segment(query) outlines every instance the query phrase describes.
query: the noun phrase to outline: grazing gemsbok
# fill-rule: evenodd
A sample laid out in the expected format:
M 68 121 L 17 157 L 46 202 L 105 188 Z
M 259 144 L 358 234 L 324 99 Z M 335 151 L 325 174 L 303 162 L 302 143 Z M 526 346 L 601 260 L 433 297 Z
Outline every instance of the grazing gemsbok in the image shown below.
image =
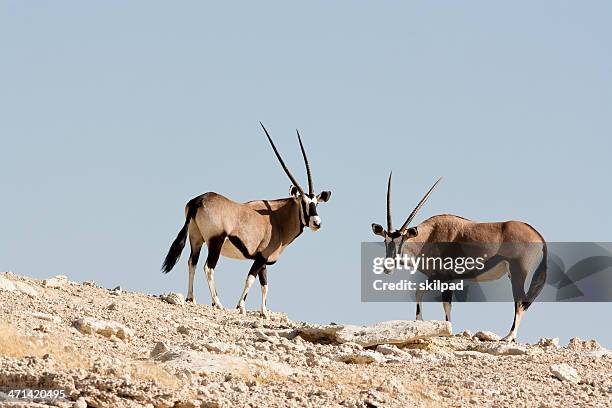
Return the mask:
M 540 233 L 528 224 L 518 221 L 478 223 L 453 215 L 436 215 L 413 227 L 409 225 L 441 179 L 436 182 L 420 201 L 400 229 L 393 229 L 391 210 L 391 185 L 392 173 L 388 178 L 387 198 L 387 230 L 378 224 L 372 224 L 373 233 L 384 238 L 387 258 L 394 258 L 398 255 L 428 256 L 434 253 L 435 244 L 465 244 L 487 249 L 487 259 L 482 270 L 472 271 L 468 274 L 459 274 L 454 271 L 440 270 L 420 270 L 430 279 L 434 277 L 446 282 L 461 279 L 472 281 L 494 281 L 507 274 L 511 280 L 515 309 L 514 319 L 510 332 L 503 340 L 510 341 L 515 340 L 522 315 L 540 293 L 545 283 L 547 268 L 547 248 L 546 243 Z M 451 309 L 452 291 L 441 292 L 447 322 L 451 319 Z M 416 320 L 422 320 L 422 297 L 426 291 L 416 290 Z M 526 295 L 524 287 L 527 276 L 535 268 L 530 286 Z M 385 269 L 386 274 L 392 272 Z
M 215 286 L 214 271 L 220 255 L 230 258 L 253 261 L 237 306 L 242 314 L 246 313 L 245 302 L 249 290 L 258 275 L 262 293 L 261 313 L 265 318 L 269 317 L 266 305 L 267 288 L 267 266 L 275 263 L 285 248 L 290 244 L 302 233 L 305 226 L 316 232 L 321 226 L 321 220 L 317 213 L 317 204 L 328 201 L 331 195 L 331 191 L 324 191 L 315 197 L 310 165 L 298 131 L 297 136 L 305 164 L 308 182 L 308 193 L 304 192 L 285 164 L 265 127 L 260 123 L 280 164 L 292 183 L 290 190 L 291 197 L 274 200 L 260 200 L 243 203 L 238 203 L 214 192 L 209 192 L 194 198 L 188 202 L 185 208 L 185 224 L 172 244 L 161 269 L 166 273 L 174 267 L 185 245 L 187 234 L 189 234 L 191 253 L 188 262 L 189 277 L 187 301 L 194 302 L 193 285 L 195 271 L 202 245 L 206 244 L 209 250 L 204 269 L 212 299 L 212 307 L 222 308 Z

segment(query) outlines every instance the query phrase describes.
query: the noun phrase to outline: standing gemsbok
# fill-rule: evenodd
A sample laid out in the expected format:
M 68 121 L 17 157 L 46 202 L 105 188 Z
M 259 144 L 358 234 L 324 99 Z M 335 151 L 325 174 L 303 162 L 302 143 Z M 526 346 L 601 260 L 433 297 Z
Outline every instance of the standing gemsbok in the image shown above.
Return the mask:
M 261 313 L 265 318 L 269 317 L 266 305 L 267 287 L 267 266 L 275 263 L 285 248 L 301 234 L 306 226 L 315 232 L 321 228 L 321 220 L 317 213 L 317 205 L 322 202 L 327 202 L 332 194 L 329 190 L 315 196 L 310 166 L 299 132 L 297 136 L 305 164 L 308 181 L 308 193 L 304 192 L 285 164 L 265 127 L 260 123 L 283 169 L 292 183 L 290 190 L 291 197 L 274 200 L 258 200 L 245 203 L 238 203 L 214 192 L 209 192 L 194 198 L 188 202 L 185 208 L 185 224 L 172 244 L 161 269 L 166 273 L 174 267 L 185 245 L 187 234 L 189 234 L 191 253 L 188 262 L 189 277 L 187 301 L 195 302 L 193 292 L 193 283 L 195 271 L 202 245 L 206 244 L 209 250 L 204 269 L 212 299 L 212 307 L 223 308 L 216 291 L 214 279 L 214 271 L 220 255 L 230 258 L 253 261 L 237 306 L 241 313 L 246 313 L 245 302 L 249 290 L 258 275 L 262 293 Z
M 515 307 L 514 320 L 510 331 L 504 340 L 511 341 L 515 340 L 522 315 L 540 293 L 545 283 L 547 268 L 547 248 L 546 243 L 540 233 L 528 224 L 518 221 L 478 223 L 453 215 L 436 215 L 413 227 L 409 225 L 441 179 L 434 184 L 417 205 L 402 226 L 398 229 L 393 229 L 391 211 L 391 175 L 390 173 L 387 190 L 387 230 L 378 224 L 372 224 L 373 233 L 384 238 L 387 258 L 395 258 L 397 254 L 429 257 L 440 255 L 440 248 L 459 247 L 486 250 L 487 259 L 482 270 L 473 270 L 466 274 L 460 274 L 454 271 L 436 269 L 418 270 L 426 275 L 428 280 L 433 279 L 448 282 L 459 279 L 471 281 L 494 281 L 505 275 L 510 277 Z M 444 291 L 442 295 L 443 305 L 447 321 L 450 321 L 452 291 Z M 422 320 L 422 307 L 421 302 L 425 291 L 416 291 L 416 320 Z M 529 289 L 526 294 L 524 289 L 526 278 L 534 270 Z

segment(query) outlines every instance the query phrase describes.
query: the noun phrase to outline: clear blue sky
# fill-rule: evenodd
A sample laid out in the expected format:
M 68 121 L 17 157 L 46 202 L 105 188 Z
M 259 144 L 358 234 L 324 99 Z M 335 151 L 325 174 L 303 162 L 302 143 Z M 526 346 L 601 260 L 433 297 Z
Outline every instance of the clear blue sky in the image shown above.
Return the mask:
M 612 7 L 609 2 L 396 2 L 86 2 L 7 1 L 0 6 L 0 269 L 42 278 L 56 274 L 144 292 L 187 291 L 186 255 L 169 275 L 159 273 L 161 262 L 183 221 L 183 204 L 195 195 L 213 190 L 238 201 L 287 196 L 289 186 L 257 123 L 264 121 L 294 172 L 306 181 L 294 131 L 298 126 L 310 154 L 317 189 L 332 189 L 332 200 L 319 208 L 324 227 L 319 233 L 305 232 L 269 271 L 269 307 L 295 319 L 360 323 L 414 317 L 414 304 L 360 304 L 359 242 L 374 239 L 369 224 L 385 222 L 385 182 L 389 170 L 394 169 L 396 223 L 401 222 L 437 176 L 446 177 L 416 221 L 437 213 L 453 213 L 477 220 L 521 219 L 535 226 L 550 241 L 612 241 L 610 176 L 612 144 Z M 612 312 L 610 304 L 536 304 L 526 313 L 518 339 L 580 335 L 612 345 L 612 332 L 601 324 Z M 508 304 L 457 304 L 453 311 L 455 329 L 489 329 L 506 335 L 514 309 Z M 216 273 L 221 300 L 227 306 L 235 306 L 250 264 L 222 259 Z M 195 281 L 198 302 L 211 302 L 201 268 Z M 442 318 L 442 306 L 425 304 L 424 318 Z M 259 308 L 259 288 L 254 286 L 246 306 Z

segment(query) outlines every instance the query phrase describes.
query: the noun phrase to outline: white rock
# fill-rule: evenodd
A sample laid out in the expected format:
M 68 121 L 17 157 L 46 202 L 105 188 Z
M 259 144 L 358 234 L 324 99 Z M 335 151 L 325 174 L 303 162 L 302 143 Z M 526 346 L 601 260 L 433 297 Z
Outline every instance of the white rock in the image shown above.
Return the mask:
M 31 312 L 30 315 L 35 318 L 55 323 L 61 323 L 61 318 L 58 316 L 45 313 L 37 312 Z
M 525 347 L 517 345 L 504 343 L 484 343 L 476 345 L 474 350 L 482 353 L 486 353 L 499 356 L 500 355 L 524 355 L 528 354 L 528 349 Z
M 162 294 L 160 297 L 162 300 L 168 303 L 176 305 L 183 305 L 185 302 L 183 295 L 181 293 L 177 293 L 171 292 L 173 293 Z
M 73 408 L 87 408 L 87 403 L 84 397 L 79 397 L 73 404 Z
M 114 337 L 124 340 L 128 340 L 135 335 L 132 330 L 126 326 L 120 323 L 112 321 L 98 319 L 91 317 L 84 317 L 74 321 L 73 326 L 82 333 L 87 334 L 98 334 L 108 338 Z
M 550 366 L 550 370 L 555 377 L 562 381 L 566 381 L 574 383 L 579 383 L 581 379 L 576 370 L 572 367 L 567 364 L 563 363 L 562 364 L 558 364 Z
M 478 339 L 482 341 L 497 341 L 502 340 L 500 336 L 492 332 L 488 331 L 477 331 L 479 332 L 475 333 L 473 337 Z
M 541 338 L 537 343 L 536 345 L 542 347 L 551 347 L 558 348 L 559 346 L 559 338 Z
M 472 358 L 481 359 L 479 358 L 486 359 L 495 359 L 495 356 L 491 354 L 481 352 L 473 350 L 470 350 L 466 351 L 458 351 L 454 352 L 454 355 L 460 358 Z
M 364 347 L 369 347 L 384 344 L 406 344 L 416 340 L 430 337 L 445 336 L 450 336 L 452 333 L 452 328 L 450 322 L 442 321 L 417 321 L 395 320 L 389 321 L 381 322 L 371 326 L 346 326 L 341 330 L 336 333 L 336 341 L 340 343 L 351 342 L 356 343 Z
M 232 353 L 236 352 L 237 348 L 233 345 L 228 344 L 220 341 L 215 341 L 204 344 L 204 346 L 208 351 L 216 353 L 225 354 Z
M 67 276 L 63 275 L 57 275 L 53 277 L 48 279 L 43 280 L 43 286 L 49 288 L 59 288 L 68 285 L 69 282 Z
M 313 342 L 336 342 L 336 333 L 344 328 L 344 326 L 338 325 L 308 325 L 301 327 L 297 328 L 296 331 L 303 339 Z
M 38 294 L 36 290 L 31 286 L 21 281 L 14 281 L 4 276 L 0 276 L 0 290 L 14 292 L 16 291 L 27 295 L 32 298 L 37 298 Z
M 379 345 L 376 347 L 376 351 L 381 354 L 387 356 L 391 355 L 393 356 L 407 358 L 411 358 L 412 356 L 404 351 L 393 345 L 389 345 L 383 344 L 385 345 Z
M 361 351 L 350 353 L 341 354 L 336 357 L 335 360 L 338 361 L 351 364 L 361 364 L 382 363 L 386 361 L 385 357 L 378 353 L 366 350 L 367 351 Z

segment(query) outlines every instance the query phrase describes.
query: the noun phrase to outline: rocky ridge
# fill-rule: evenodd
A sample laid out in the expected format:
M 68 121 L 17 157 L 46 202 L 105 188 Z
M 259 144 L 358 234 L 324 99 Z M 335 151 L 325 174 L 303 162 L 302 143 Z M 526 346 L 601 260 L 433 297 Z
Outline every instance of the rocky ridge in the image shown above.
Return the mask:
M 0 407 L 48 406 L 67 407 L 263 407 L 306 406 L 381 407 L 488 406 L 503 407 L 612 406 L 612 354 L 593 340 L 572 339 L 566 347 L 560 347 L 557 339 L 542 339 L 535 345 L 498 342 L 495 333 L 486 332 L 453 334 L 448 322 L 389 321 L 366 327 L 347 325 L 314 325 L 289 320 L 285 314 L 273 313 L 270 320 L 262 320 L 256 311 L 243 316 L 232 310 L 220 311 L 205 305 L 186 304 L 181 294 L 153 296 L 97 287 L 94 282 L 76 283 L 61 275 L 41 281 L 5 272 L 0 277 Z M 28 400 L 9 398 L 9 389 L 64 389 L 66 398 Z

